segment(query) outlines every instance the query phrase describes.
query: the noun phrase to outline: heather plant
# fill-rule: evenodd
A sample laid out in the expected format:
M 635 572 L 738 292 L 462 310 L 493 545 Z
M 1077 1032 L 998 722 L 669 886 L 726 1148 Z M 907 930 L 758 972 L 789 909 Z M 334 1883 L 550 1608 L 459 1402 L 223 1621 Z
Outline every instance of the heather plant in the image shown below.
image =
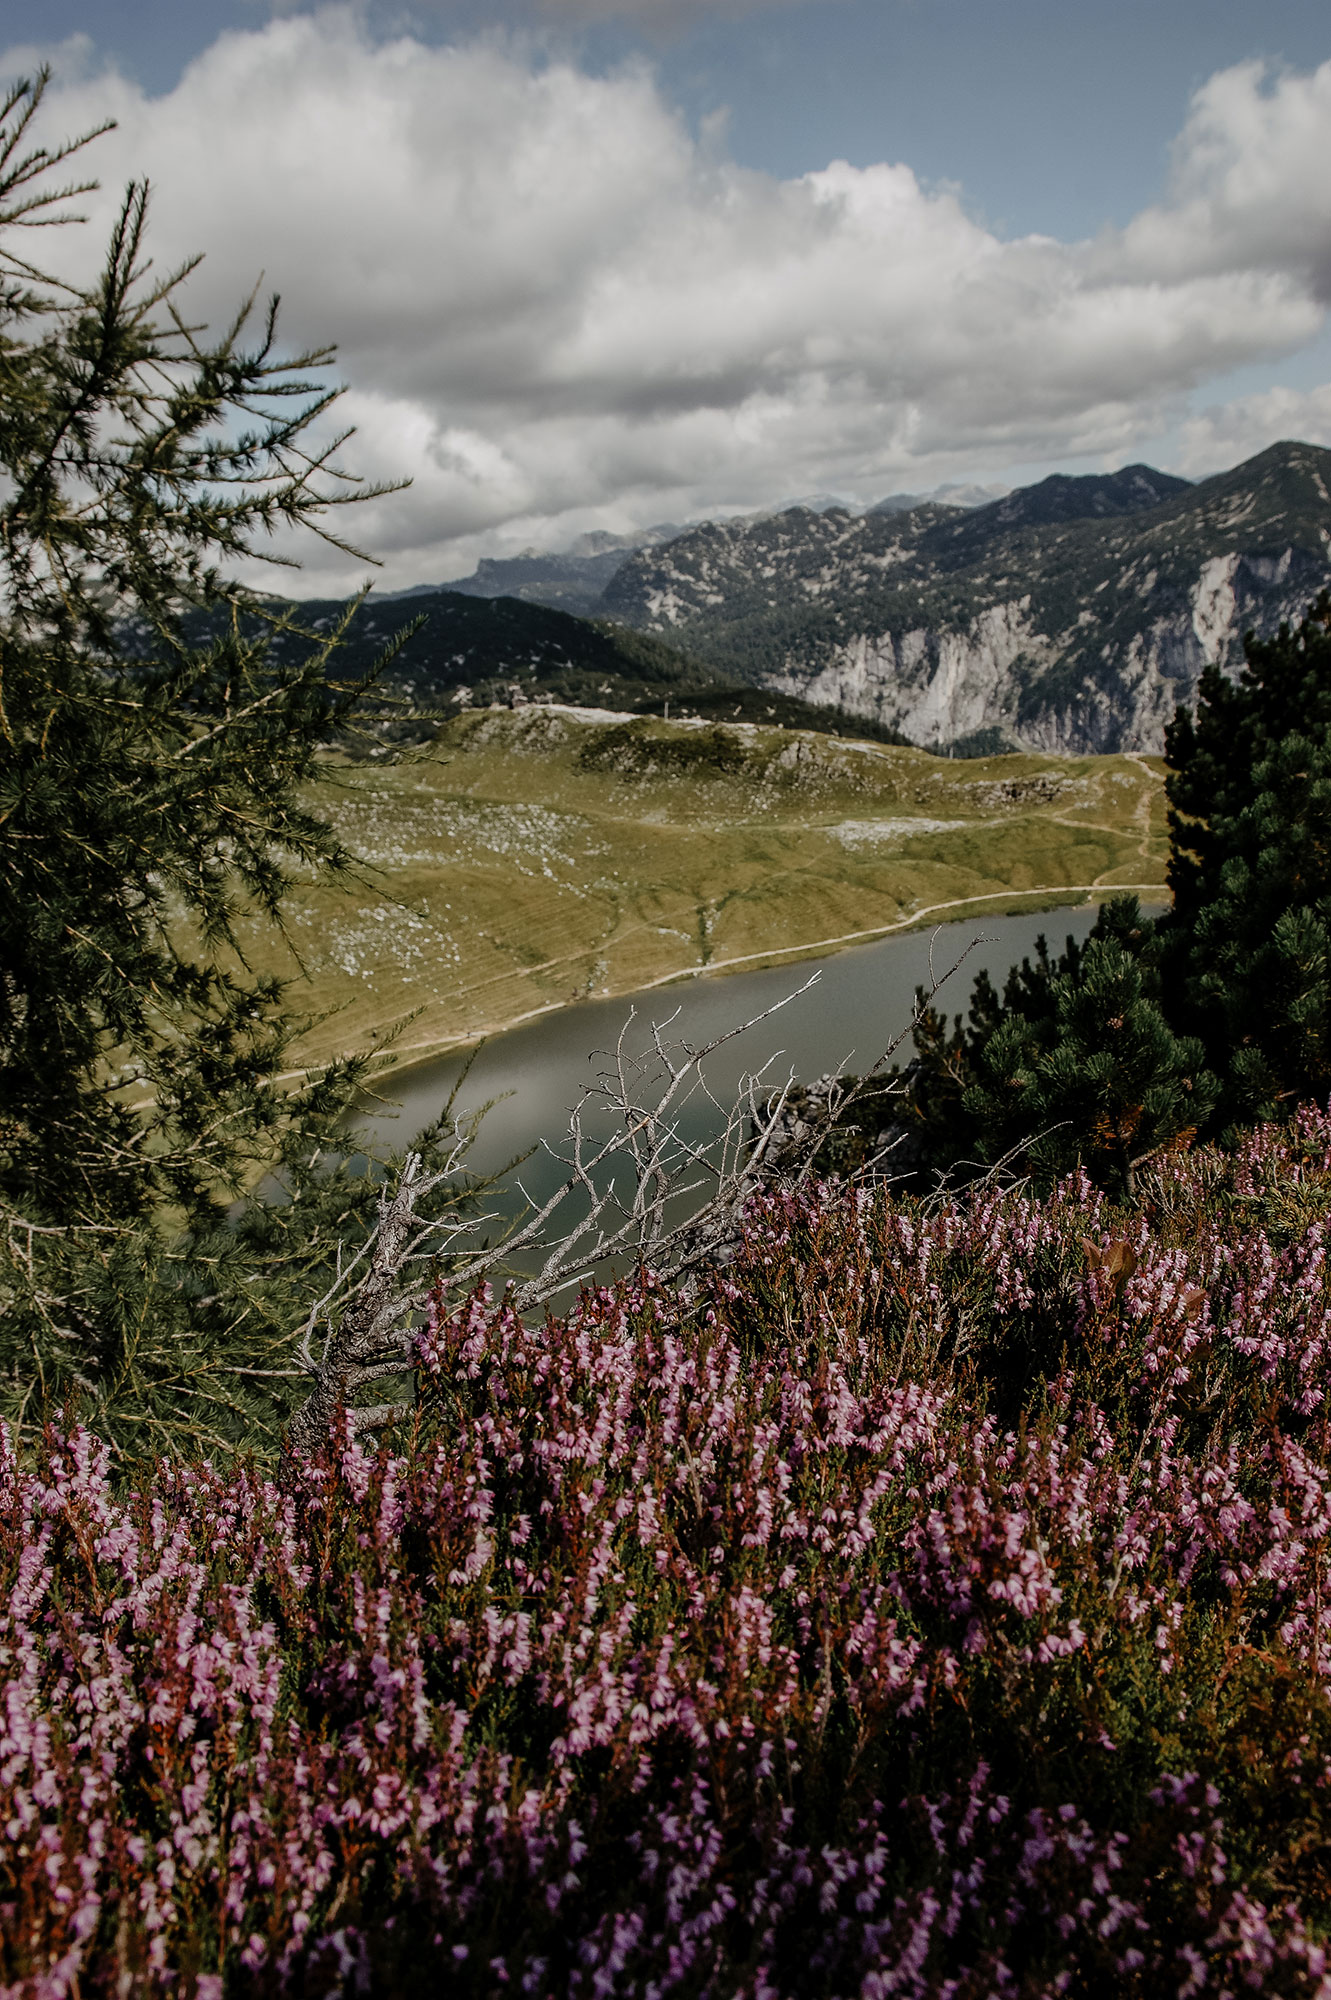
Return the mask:
M 826 1183 L 750 1196 L 736 1253 L 688 1297 L 645 1270 L 534 1326 L 486 1294 L 437 1301 L 418 1337 L 419 1404 L 374 1451 L 339 1425 L 320 1452 L 265 1464 L 166 1461 L 125 1485 L 88 1431 L 62 1424 L 0 1470 L 0 1982 L 10 1995 L 421 1992 L 637 1995 L 1326 1994 L 1331 1788 L 1327 1223 L 1331 1202 L 1331 1114 L 1305 1108 L 1292 1125 L 1152 1163 L 1128 1212 L 1075 1172 L 1047 1197 L 991 1186 L 931 1201 Z

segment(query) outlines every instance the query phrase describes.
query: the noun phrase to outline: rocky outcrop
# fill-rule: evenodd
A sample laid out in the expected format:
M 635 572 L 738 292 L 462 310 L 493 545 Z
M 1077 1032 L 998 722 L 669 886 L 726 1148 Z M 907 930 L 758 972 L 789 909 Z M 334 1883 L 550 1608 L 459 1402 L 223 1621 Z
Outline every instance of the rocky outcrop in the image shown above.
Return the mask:
M 1220 555 L 1203 562 L 1183 603 L 1153 604 L 1151 590 L 1142 594 L 1139 627 L 1119 649 L 1106 644 L 1099 657 L 1104 673 L 1089 667 L 1080 687 L 1065 701 L 1019 715 L 1021 680 L 1037 681 L 1044 671 L 1086 647 L 1085 627 L 1050 636 L 1036 629 L 1029 596 L 988 607 L 961 629 L 858 633 L 807 675 L 792 663 L 771 677 L 771 685 L 815 703 L 834 705 L 897 729 L 922 746 L 936 747 L 992 730 L 1035 749 L 1054 752 L 1131 750 L 1158 754 L 1176 706 L 1193 699 L 1202 668 L 1213 661 L 1232 674 L 1242 666 L 1244 632 L 1266 637 L 1302 614 L 1321 589 L 1331 586 L 1331 564 L 1290 548 L 1271 556 Z
M 802 674 L 793 659 L 772 677 L 772 685 L 811 702 L 837 706 L 894 727 L 922 746 L 938 746 L 989 728 L 1009 729 L 1014 720 L 1013 670 L 1019 661 L 1044 658 L 1050 645 L 1031 625 L 1029 598 L 987 607 L 962 630 L 941 631 L 918 627 L 901 632 L 861 632 L 840 646 L 810 674 Z

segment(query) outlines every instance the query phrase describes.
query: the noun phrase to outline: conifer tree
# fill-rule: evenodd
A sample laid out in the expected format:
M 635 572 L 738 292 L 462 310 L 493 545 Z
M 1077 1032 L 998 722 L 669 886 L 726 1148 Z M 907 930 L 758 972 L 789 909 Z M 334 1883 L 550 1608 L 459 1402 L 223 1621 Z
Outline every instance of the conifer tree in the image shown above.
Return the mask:
M 1226 1075 L 1226 1116 L 1239 1121 L 1274 1115 L 1283 1103 L 1331 1091 L 1331 598 L 1325 594 L 1297 627 L 1284 626 L 1270 641 L 1245 640 L 1245 666 L 1236 683 L 1211 666 L 1202 675 L 1196 716 L 1180 709 L 1168 734 L 1172 916 L 1165 928 L 1172 947 L 1176 1013 L 1205 1038 L 1212 1060 Z
M 996 1158 L 1009 1146 L 1030 1140 L 1029 1159 L 1047 1172 L 1080 1158 L 1111 1183 L 1127 1186 L 1139 1151 L 1193 1131 L 1229 1132 L 1331 1091 L 1331 596 L 1324 594 L 1303 620 L 1264 642 L 1246 634 L 1244 669 L 1234 681 L 1213 664 L 1201 675 L 1196 713 L 1180 707 L 1167 733 L 1171 911 L 1151 923 L 1126 899 L 1107 905 L 1084 952 L 1071 943 L 1057 964 L 1044 951 L 1009 978 L 1001 1000 L 983 975 L 975 986 L 969 1023 L 947 1024 L 932 1010 L 921 1021 L 907 1111 L 925 1158 L 936 1167 L 967 1157 Z M 1057 1120 L 1058 1130 L 1037 1138 L 1044 1122 Z
M 251 299 L 219 336 L 189 323 L 181 288 L 193 265 L 159 277 L 146 254 L 147 185 L 128 188 L 98 280 L 82 287 L 50 275 L 29 245 L 93 185 L 52 182 L 95 133 L 49 150 L 32 137 L 46 75 L 14 85 L 0 109 L 0 1414 L 26 1423 L 71 1394 L 125 1451 L 276 1429 L 296 1302 L 356 1216 L 344 1169 L 323 1160 L 364 1066 L 342 1062 L 294 1087 L 283 1075 L 300 1022 L 281 983 L 246 969 L 237 920 L 256 911 L 276 924 L 295 869 L 345 873 L 353 858 L 300 796 L 320 746 L 343 726 L 366 687 L 334 678 L 338 633 L 271 646 L 272 612 L 234 582 L 237 559 L 269 556 L 276 531 L 305 528 L 355 555 L 333 526 L 336 508 L 374 492 L 342 472 L 325 419 L 336 395 L 316 377 L 330 352 L 281 353 L 275 301 L 257 320 Z M 283 1184 L 280 1203 L 255 1196 L 264 1175 Z
M 964 1109 L 978 1127 L 980 1157 L 994 1160 L 1027 1139 L 1030 1164 L 1046 1178 L 1081 1163 L 1097 1181 L 1118 1193 L 1133 1193 L 1138 1164 L 1163 1146 L 1193 1136 L 1214 1109 L 1219 1087 L 1206 1069 L 1200 1039 L 1175 1036 L 1164 1015 L 1148 958 L 1103 931 L 1050 975 L 1048 1012 L 1036 1020 L 1011 1008 L 979 1047 L 975 1081 L 963 1096 Z
M 1001 998 L 985 973 L 975 983 L 969 1022 L 957 1018 L 950 1038 L 937 1011 L 923 1008 L 910 1103 L 927 1158 L 944 1168 L 959 1160 L 993 1163 L 1012 1154 L 1046 1181 L 1080 1163 L 1101 1184 L 1120 1194 L 1132 1191 L 1140 1161 L 1165 1146 L 1188 1138 L 1209 1121 L 1219 1094 L 1199 1038 L 1176 1035 L 1162 1005 L 1161 956 L 1157 927 L 1143 916 L 1135 896 L 1106 904 L 1085 946 L 1069 937 L 1064 953 L 1055 960 L 1041 937 L 1035 957 L 1009 973 Z

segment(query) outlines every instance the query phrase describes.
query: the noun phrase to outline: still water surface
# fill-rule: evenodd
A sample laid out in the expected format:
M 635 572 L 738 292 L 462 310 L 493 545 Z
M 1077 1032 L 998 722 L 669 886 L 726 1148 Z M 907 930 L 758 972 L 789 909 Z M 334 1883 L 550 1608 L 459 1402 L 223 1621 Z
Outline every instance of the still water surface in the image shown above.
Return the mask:
M 963 921 L 847 949 L 824 959 L 729 976 L 697 977 L 639 995 L 572 1006 L 496 1037 L 483 1046 L 458 1097 L 458 1112 L 501 1098 L 486 1117 L 468 1165 L 478 1173 L 492 1173 L 535 1146 L 556 1145 L 567 1135 L 568 1113 L 586 1085 L 594 1084 L 631 1015 L 629 1042 L 645 1048 L 652 1025 L 675 1015 L 667 1037 L 702 1045 L 780 1002 L 817 974 L 813 988 L 717 1051 L 705 1069 L 714 1104 L 701 1097 L 690 1103 L 681 1127 L 694 1144 L 718 1132 L 745 1076 L 762 1070 L 775 1087 L 793 1073 L 806 1081 L 842 1065 L 853 1073 L 870 1066 L 909 1023 L 915 989 L 939 976 L 963 961 L 943 986 L 937 1003 L 952 1014 L 966 1010 L 974 977 L 984 967 L 1000 986 L 1009 967 L 1031 953 L 1041 932 L 1057 953 L 1068 936 L 1085 939 L 1099 913 L 1096 905 L 1033 914 Z M 463 1055 L 452 1055 L 389 1077 L 380 1088 L 397 1106 L 366 1105 L 362 1124 L 379 1139 L 404 1147 L 414 1131 L 438 1116 L 464 1065 Z M 526 1192 L 540 1199 L 563 1180 L 563 1169 L 540 1152 L 520 1172 Z M 894 1060 L 904 1063 L 912 1052 L 908 1037 Z

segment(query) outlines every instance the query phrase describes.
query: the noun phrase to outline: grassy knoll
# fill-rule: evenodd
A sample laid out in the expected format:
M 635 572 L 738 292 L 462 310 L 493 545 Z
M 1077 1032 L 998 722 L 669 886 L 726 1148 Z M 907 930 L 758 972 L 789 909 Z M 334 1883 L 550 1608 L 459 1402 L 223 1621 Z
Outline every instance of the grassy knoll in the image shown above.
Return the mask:
M 705 966 L 719 969 L 983 909 L 998 914 L 1121 886 L 1163 885 L 1166 848 L 1161 763 L 1144 757 L 1011 756 L 950 762 L 917 751 L 774 728 L 621 718 L 594 711 L 534 707 L 465 712 L 431 745 L 386 763 L 329 763 L 315 801 L 371 867 L 356 892 L 311 886 L 293 896 L 289 927 L 307 974 L 309 1010 L 329 1013 L 304 1044 L 307 1057 L 362 1045 L 389 1023 L 418 1009 L 399 1041 L 400 1054 L 422 1054 L 582 997 L 633 990 Z M 255 938 L 256 955 L 276 965 L 271 944 Z

